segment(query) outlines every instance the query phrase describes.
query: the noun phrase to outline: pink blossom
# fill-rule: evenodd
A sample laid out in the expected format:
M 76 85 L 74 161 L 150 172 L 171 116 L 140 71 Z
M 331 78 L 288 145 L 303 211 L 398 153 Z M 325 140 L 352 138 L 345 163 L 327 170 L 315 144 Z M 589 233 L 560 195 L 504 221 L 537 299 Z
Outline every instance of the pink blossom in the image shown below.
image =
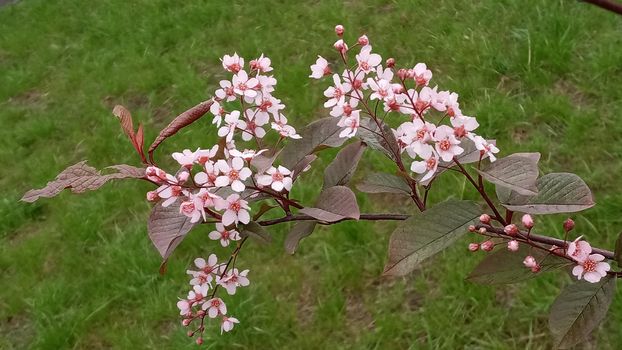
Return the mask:
M 264 73 L 274 70 L 271 66 L 271 61 L 268 57 L 264 57 L 263 52 L 260 57 L 254 60 L 251 60 L 249 64 L 252 71 L 253 70 L 257 70 L 262 73 Z
M 196 162 L 201 165 L 203 165 L 215 157 L 218 151 L 219 147 L 218 145 L 214 145 L 211 149 L 198 149 L 195 153 Z
M 239 111 L 235 110 L 225 116 L 226 125 L 219 128 L 218 131 L 218 136 L 222 137 L 226 137 L 227 142 L 232 141 L 235 130 L 242 121 L 239 120 L 240 115 Z
M 216 254 L 210 254 L 207 261 L 202 258 L 195 258 L 194 263 L 198 270 L 196 271 L 192 270 L 188 270 L 185 272 L 193 277 L 190 281 L 190 285 L 198 285 L 209 284 L 213 280 L 213 276 L 219 272 L 221 266 L 218 263 Z
M 475 118 L 466 116 L 457 116 L 451 118 L 451 123 L 454 128 L 454 134 L 457 138 L 461 138 L 466 136 L 472 131 L 478 128 L 479 124 Z
M 605 277 L 607 273 L 610 269 L 610 265 L 602 260 L 606 259 L 603 255 L 599 254 L 591 254 L 577 265 L 573 268 L 572 272 L 579 280 L 584 279 L 589 282 L 594 283 L 598 282 L 603 277 Z
M 222 225 L 228 226 L 235 223 L 236 225 L 240 222 L 246 225 L 250 220 L 250 218 L 248 202 L 240 198 L 239 194 L 230 194 L 227 198 L 216 203 L 216 210 L 226 210 L 222 216 Z
M 196 184 L 209 187 L 215 186 L 215 182 L 219 174 L 220 174 L 218 169 L 212 161 L 209 161 L 204 164 L 204 171 L 196 173 L 194 177 L 194 180 Z
M 468 246 L 468 250 L 472 252 L 478 251 L 480 247 L 481 246 L 477 243 L 470 243 Z
M 532 216 L 528 214 L 524 214 L 521 219 L 522 223 L 525 228 L 529 229 L 533 228 L 534 224 L 534 221 Z
M 392 96 L 394 94 L 392 84 L 388 81 L 383 79 L 377 80 L 371 78 L 367 78 L 367 83 L 373 92 L 370 96 L 370 100 L 384 100 Z
M 195 223 L 199 221 L 202 216 L 205 220 L 205 212 L 203 206 L 203 202 L 200 197 L 192 195 L 188 199 L 188 201 L 181 202 L 179 209 L 180 213 L 190 218 L 190 223 Z
M 254 137 L 259 138 L 263 138 L 267 132 L 261 127 L 269 122 L 269 118 L 268 114 L 261 113 L 263 114 L 256 114 L 254 117 L 252 116 L 249 117 L 246 122 L 240 122 L 239 128 L 243 130 L 242 135 L 242 139 L 245 141 L 250 141 Z
M 350 116 L 355 109 L 358 105 L 358 100 L 352 98 L 347 102 L 342 103 L 344 104 L 338 104 L 332 107 L 332 109 L 330 113 L 331 116 L 335 117 Z
M 327 60 L 322 57 L 318 55 L 318 58 L 314 64 L 310 66 L 311 70 L 311 75 L 309 76 L 310 78 L 319 79 L 331 73 Z
M 166 200 L 162 204 L 163 207 L 167 207 L 174 203 L 182 194 L 182 188 L 177 185 L 170 185 L 166 184 L 159 187 L 156 191 L 159 197 Z
M 247 72 L 241 69 L 237 74 L 233 76 L 232 82 L 234 89 L 235 93 L 246 98 L 253 98 L 257 96 L 257 92 L 253 89 L 258 85 L 258 80 L 255 78 L 249 78 Z
M 279 192 L 283 190 L 290 191 L 292 186 L 291 170 L 279 165 L 277 169 L 273 166 L 266 171 L 267 175 L 257 175 L 257 181 L 259 185 L 265 186 L 269 186 L 275 191 Z
M 227 308 L 224 302 L 219 298 L 213 298 L 203 303 L 202 308 L 203 310 L 207 311 L 207 315 L 211 318 L 215 318 L 219 315 L 225 315 L 227 311 Z
M 250 283 L 249 279 L 246 277 L 249 271 L 250 270 L 245 270 L 239 273 L 237 268 L 235 268 L 228 272 L 221 278 L 217 278 L 216 283 L 220 285 L 226 289 L 229 295 L 234 295 L 236 291 L 237 287 L 244 287 L 249 285 Z
M 515 240 L 512 240 L 508 242 L 507 247 L 510 251 L 514 252 L 518 251 L 519 247 L 519 242 Z
M 411 165 L 411 171 L 420 174 L 426 173 L 420 181 L 424 182 L 431 178 L 436 172 L 438 168 L 439 158 L 438 160 L 438 155 L 435 151 L 431 151 L 429 156 L 422 161 L 414 161 Z
M 224 316 L 222 317 L 221 330 L 221 334 L 224 332 L 228 332 L 232 330 L 233 329 L 235 324 L 239 323 L 238 319 L 234 317 L 228 317 Z
M 339 39 L 333 44 L 334 48 L 342 54 L 345 54 L 348 50 L 349 49 L 347 44 L 341 39 Z
M 539 265 L 533 256 L 528 256 L 524 259 L 523 263 L 525 266 L 531 269 L 532 269 Z
M 489 157 L 490 161 L 493 162 L 496 160 L 495 154 L 499 152 L 499 150 L 494 144 L 487 141 L 482 137 L 480 136 L 475 136 L 471 138 L 475 144 L 476 148 L 484 155 Z
M 240 151 L 236 149 L 232 149 L 229 154 L 234 157 L 239 157 L 243 159 L 248 162 L 249 161 L 250 161 L 255 157 L 267 151 L 267 149 L 263 149 L 258 151 L 247 149 Z
M 356 55 L 356 59 L 358 63 L 358 67 L 362 72 L 368 73 L 372 71 L 377 66 L 382 62 L 382 57 L 378 54 L 371 54 L 372 47 L 369 45 L 362 47 L 360 53 Z
M 237 192 L 241 192 L 245 190 L 245 184 L 242 182 L 252 175 L 251 170 L 243 165 L 245 165 L 243 158 L 235 157 L 228 161 L 228 162 L 221 159 L 215 164 L 222 175 L 217 177 L 215 182 L 215 186 L 220 187 L 231 186 L 232 189 Z
M 300 139 L 301 137 L 291 125 L 287 125 L 287 119 L 284 115 L 280 114 L 274 117 L 275 121 L 271 124 L 272 128 L 278 132 L 283 138 L 288 137 L 294 139 Z
M 224 69 L 235 74 L 239 72 L 244 66 L 244 59 L 238 56 L 235 52 L 233 56 L 225 55 L 222 59 L 222 64 Z
M 231 81 L 225 80 L 220 80 L 219 84 L 221 88 L 216 90 L 215 94 L 218 99 L 223 100 L 227 102 L 230 102 L 236 100 L 236 97 L 233 85 L 232 85 Z M 219 111 L 219 115 L 222 114 Z M 216 124 L 218 123 L 213 123 Z
M 419 85 L 423 86 L 427 86 L 432 77 L 432 73 L 427 67 L 425 63 L 417 63 L 413 69 L 414 76 L 415 82 Z
M 344 117 L 337 123 L 337 125 L 345 128 L 340 132 L 339 137 L 344 138 L 350 138 L 356 135 L 358 128 L 360 125 L 360 112 L 361 111 L 357 110 L 352 112 L 350 116 Z
M 328 87 L 324 92 L 325 97 L 330 98 L 324 103 L 324 107 L 328 108 L 333 106 L 337 104 L 343 104 L 345 101 L 345 94 L 351 90 L 351 85 L 348 83 L 342 83 L 338 74 L 334 74 L 333 77 L 334 86 Z
M 191 309 L 192 305 L 191 304 L 188 300 L 182 299 L 183 300 L 179 300 L 176 305 L 180 310 L 180 315 L 186 316 L 185 315 L 191 314 Z
M 459 146 L 460 142 L 455 138 L 454 133 L 452 128 L 446 125 L 443 125 L 438 127 L 435 131 L 434 136 L 435 144 L 435 148 L 438 153 L 443 160 L 443 161 L 448 162 L 452 160 L 454 156 L 464 153 L 464 149 Z
M 173 153 L 172 156 L 180 165 L 184 167 L 191 168 L 196 159 L 196 154 L 188 149 L 184 149 L 182 153 L 178 152 Z
M 222 121 L 222 118 L 225 113 L 224 109 L 220 103 L 216 101 L 214 101 L 210 107 L 210 112 L 215 116 L 212 120 L 212 124 L 215 124 L 219 128 Z
M 220 242 L 223 247 L 227 247 L 230 243 L 230 241 L 237 241 L 241 238 L 238 231 L 234 230 L 227 230 L 225 226 L 221 223 L 215 223 L 215 230 L 209 233 L 209 238 L 213 240 L 220 240 Z
M 569 257 L 573 258 L 576 261 L 581 262 L 587 259 L 592 252 L 592 247 L 588 242 L 583 240 L 571 242 L 568 245 L 566 253 Z

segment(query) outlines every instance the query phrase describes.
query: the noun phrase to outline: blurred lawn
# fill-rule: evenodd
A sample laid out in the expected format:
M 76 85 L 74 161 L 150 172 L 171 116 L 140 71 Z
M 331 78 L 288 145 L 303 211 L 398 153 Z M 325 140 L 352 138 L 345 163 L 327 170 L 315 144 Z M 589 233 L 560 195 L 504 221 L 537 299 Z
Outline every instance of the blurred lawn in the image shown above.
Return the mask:
M 406 66 L 425 61 L 434 70 L 436 84 L 460 93 L 464 113 L 478 116 L 482 134 L 497 139 L 504 155 L 520 150 L 542 152 L 541 170 L 579 173 L 593 189 L 598 206 L 575 217 L 579 231 L 596 244 L 612 245 L 622 225 L 622 142 L 622 17 L 575 1 L 352 1 L 348 2 L 240 1 L 29 1 L 0 7 L 0 197 L 0 349 L 100 349 L 196 349 L 177 320 L 175 302 L 187 289 L 184 272 L 194 256 L 226 252 L 206 239 L 207 228 L 195 230 L 175 254 L 164 277 L 157 274 L 160 258 L 145 234 L 149 204 L 143 199 L 149 185 L 126 182 L 107 185 L 102 191 L 76 196 L 67 193 L 32 205 L 16 202 L 27 189 L 44 184 L 67 166 L 84 159 L 98 167 L 121 163 L 138 164 L 111 111 L 115 104 L 125 104 L 146 127 L 149 141 L 175 115 L 207 97 L 223 76 L 217 58 L 236 51 L 248 59 L 263 53 L 272 58 L 278 80 L 277 95 L 287 104 L 290 121 L 299 127 L 327 113 L 321 107 L 323 87 L 306 79 L 316 54 L 332 55 L 333 25 L 343 23 L 350 39 L 365 31 L 378 51 Z M 463 241 L 406 279 L 390 281 L 380 278 L 392 223 L 347 223 L 319 230 L 304 242 L 295 256 L 284 255 L 281 243 L 287 227 L 274 228 L 275 243 L 266 248 L 250 243 L 239 262 L 251 268 L 252 285 L 230 299 L 230 310 L 243 324 L 230 334 L 220 337 L 215 326 L 207 331 L 209 348 L 372 349 L 456 349 L 460 348 L 545 349 L 551 346 L 546 325 L 548 307 L 568 278 L 556 273 L 525 284 L 496 288 L 470 284 L 463 279 L 480 257 L 466 254 Z M 160 149 L 160 159 L 175 150 L 211 145 L 215 132 L 204 119 L 193 130 L 184 131 Z M 622 342 L 622 298 L 618 295 L 609 318 L 599 333 L 598 349 L 612 349 Z M 462 179 L 447 173 L 435 186 L 434 202 L 451 197 L 475 197 Z M 335 151 L 327 153 L 298 187 L 296 195 L 308 204 L 315 196 L 320 172 Z M 386 196 L 358 197 L 366 212 L 408 203 Z M 356 179 L 373 170 L 391 170 L 384 161 L 370 152 Z M 541 230 L 561 236 L 560 217 L 540 221 Z

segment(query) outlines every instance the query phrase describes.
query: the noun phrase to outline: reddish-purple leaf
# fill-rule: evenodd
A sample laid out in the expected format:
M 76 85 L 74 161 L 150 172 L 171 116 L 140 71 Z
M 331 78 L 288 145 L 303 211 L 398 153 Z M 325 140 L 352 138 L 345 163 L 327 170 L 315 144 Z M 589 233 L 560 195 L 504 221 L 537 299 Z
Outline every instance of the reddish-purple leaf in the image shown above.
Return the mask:
M 304 238 L 312 234 L 318 222 L 312 221 L 301 221 L 296 223 L 287 235 L 284 243 L 285 251 L 289 254 L 294 254 L 298 246 L 300 241 Z
M 277 157 L 281 151 L 269 150 L 252 158 L 250 164 L 256 169 L 257 173 L 262 173 L 269 169 L 273 165 L 274 161 Z
M 153 158 L 153 153 L 162 142 L 169 137 L 175 134 L 184 127 L 192 123 L 207 113 L 215 100 L 211 99 L 202 102 L 177 116 L 171 123 L 161 131 L 149 148 L 148 152 L 151 159 Z
M 330 164 L 326 167 L 324 175 L 324 183 L 323 188 L 326 188 L 334 186 L 347 184 L 353 175 L 366 147 L 364 143 L 357 141 L 342 148 Z
M 313 154 L 311 154 L 306 156 L 301 160 L 291 169 L 292 173 L 292 179 L 295 180 L 299 175 L 303 173 L 312 162 L 317 159 L 317 155 Z
M 326 147 L 337 147 L 342 145 L 348 139 L 339 137 L 342 128 L 337 125 L 340 118 L 328 117 L 313 122 L 306 126 L 300 133 L 302 139 L 289 140 L 286 146 L 284 147 L 280 157 L 282 165 L 289 169 L 293 168 L 299 162 L 308 155 Z
M 113 179 L 134 178 L 140 178 L 144 177 L 144 169 L 123 164 L 109 167 L 118 171 L 116 173 L 108 174 L 102 174 L 96 169 L 86 164 L 86 160 L 69 167 L 59 174 L 55 180 L 48 182 L 44 188 L 30 190 L 23 196 L 21 200 L 27 202 L 33 202 L 42 197 L 49 198 L 55 196 L 64 189 L 69 188 L 74 193 L 81 193 L 90 190 L 96 190 L 108 181 Z
M 348 187 L 342 186 L 335 186 L 324 189 L 321 193 L 317 201 L 316 207 L 307 207 L 300 210 L 300 212 L 313 217 L 323 222 L 334 222 L 349 218 L 358 220 L 360 216 L 360 211 L 354 194 Z
M 406 181 L 403 177 L 384 173 L 372 173 L 361 183 L 356 186 L 361 192 L 370 193 L 391 193 L 402 194 L 410 196 L 412 192 L 412 190 Z
M 121 105 L 116 105 L 113 110 L 113 113 L 119 120 L 123 130 L 133 144 L 135 144 L 135 138 L 134 131 L 133 122 L 131 114 L 128 109 Z
M 151 240 L 163 259 L 167 259 L 188 233 L 197 223 L 191 223 L 189 218 L 179 212 L 179 203 L 174 203 L 168 207 L 164 207 L 158 202 L 153 208 L 148 221 L 148 233 Z
M 262 244 L 268 244 L 272 242 L 272 238 L 265 228 L 253 221 L 252 221 L 247 224 L 240 227 L 240 237 L 248 237 L 252 238 L 258 242 Z

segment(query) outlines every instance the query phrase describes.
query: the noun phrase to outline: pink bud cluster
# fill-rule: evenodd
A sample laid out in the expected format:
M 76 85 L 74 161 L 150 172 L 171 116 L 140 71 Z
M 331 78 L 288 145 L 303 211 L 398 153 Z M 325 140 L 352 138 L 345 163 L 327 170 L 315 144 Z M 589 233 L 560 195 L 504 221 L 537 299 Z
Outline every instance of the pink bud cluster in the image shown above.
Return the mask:
M 402 152 L 406 152 L 413 160 L 410 169 L 421 176 L 421 182 L 431 179 L 437 171 L 440 162 L 451 162 L 454 156 L 462 155 L 465 142 L 472 142 L 481 153 L 482 157 L 489 157 L 493 162 L 499 149 L 493 144 L 473 132 L 479 125 L 475 118 L 462 114 L 458 100 L 458 93 L 447 91 L 439 91 L 438 87 L 429 87 L 433 75 L 424 62 L 409 68 L 395 69 L 395 60 L 391 58 L 386 61 L 386 68 L 382 66 L 382 56 L 373 52 L 367 36 L 362 35 L 352 47 L 360 46 L 360 50 L 355 56 L 356 62 L 353 69 L 347 68 L 340 74 L 333 74 L 326 59 L 319 56 L 315 64 L 311 66 L 311 78 L 318 79 L 332 74 L 332 85 L 325 90 L 324 94 L 327 99 L 324 106 L 330 109 L 330 115 L 340 119 L 338 125 L 344 128 L 339 137 L 354 137 L 361 127 L 365 128 L 363 117 L 375 115 L 374 109 L 380 104 L 386 116 L 392 114 L 405 116 L 407 120 L 393 130 Z M 334 46 L 339 53 L 346 67 L 350 67 L 348 56 L 350 49 L 343 38 L 344 28 L 339 25 L 334 30 L 340 38 Z M 434 111 L 439 114 L 439 118 L 433 118 Z M 448 125 L 441 122 L 448 119 Z
M 211 254 L 208 259 L 198 258 L 193 261 L 198 270 L 188 270 L 187 272 L 191 277 L 190 284 L 192 288 L 185 299 L 180 299 L 177 303 L 182 318 L 182 324 L 187 327 L 191 325 L 193 321 L 198 320 L 200 323 L 196 330 L 188 332 L 188 336 L 193 336 L 198 333 L 197 343 L 202 343 L 202 334 L 205 328 L 204 322 L 206 317 L 211 319 L 216 318 L 220 318 L 221 326 L 221 333 L 230 331 L 239 320 L 231 316 L 227 316 L 227 306 L 223 300 L 215 296 L 216 291 L 218 287 L 224 288 L 230 296 L 236 293 L 237 288 L 248 286 L 250 282 L 247 277 L 249 270 L 240 271 L 236 268 L 229 269 L 229 263 L 219 263 L 215 254 Z

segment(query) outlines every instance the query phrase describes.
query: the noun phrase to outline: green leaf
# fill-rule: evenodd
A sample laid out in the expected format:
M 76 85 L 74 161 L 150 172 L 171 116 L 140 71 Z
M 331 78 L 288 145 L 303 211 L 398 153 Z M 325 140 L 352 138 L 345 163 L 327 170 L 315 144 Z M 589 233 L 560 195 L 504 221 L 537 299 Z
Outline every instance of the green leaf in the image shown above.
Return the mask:
M 391 193 L 404 194 L 410 196 L 412 192 L 411 188 L 406 182 L 404 178 L 390 174 L 382 173 L 372 173 L 361 183 L 356 186 L 361 192 L 370 193 Z
M 534 196 L 527 196 L 521 195 L 513 191 L 509 193 L 502 190 L 497 192 L 500 200 L 503 206 L 510 210 L 532 214 L 547 214 L 577 212 L 591 207 L 595 205 L 591 191 L 582 179 L 576 175 L 571 173 L 550 173 L 538 179 L 537 184 L 538 194 Z
M 478 171 L 482 177 L 490 182 L 514 191 L 522 195 L 536 195 L 538 190 L 536 186 L 537 179 L 539 174 L 537 162 L 533 160 L 534 158 L 514 154 L 507 157 L 501 158 L 491 163 L 484 168 Z
M 622 267 L 622 233 L 620 233 L 618 238 L 616 242 L 614 254 L 614 258 L 617 263 L 619 267 Z
M 329 223 L 339 221 L 348 218 L 359 220 L 360 212 L 354 193 L 347 187 L 343 186 L 334 186 L 324 189 L 321 193 L 317 201 L 316 207 L 306 207 L 300 210 L 299 212 L 310 216 L 320 221 Z
M 268 244 L 272 242 L 272 238 L 264 227 L 253 221 L 252 221 L 242 227 L 240 234 L 243 237 L 249 237 L 254 239 L 258 242 L 264 244 Z
M 535 250 L 531 251 L 527 245 L 520 243 L 520 247 L 518 251 L 514 252 L 507 250 L 505 246 L 498 248 L 492 253 L 488 253 L 485 258 L 481 261 L 469 275 L 466 279 L 472 282 L 482 284 L 510 284 L 520 282 L 537 277 L 544 272 L 561 268 L 572 264 L 567 260 L 540 250 Z M 527 255 L 532 255 L 541 266 L 541 271 L 538 273 L 534 273 L 529 269 L 524 266 L 523 261 Z
M 362 126 L 357 132 L 357 136 L 370 147 L 374 149 L 380 150 L 390 158 L 396 161 L 396 155 L 400 155 L 400 148 L 394 134 L 392 129 L 386 124 L 381 122 L 381 128 L 379 128 L 377 123 L 370 118 L 366 117 L 361 119 L 360 124 Z
M 448 247 L 466 233 L 469 225 L 474 223 L 481 213 L 481 208 L 473 201 L 452 201 L 444 202 L 425 211 L 414 215 L 400 224 L 391 236 L 389 244 L 389 258 L 384 270 L 384 275 L 403 276 L 415 269 L 420 262 Z
M 294 254 L 300 242 L 303 238 L 307 237 L 312 234 L 317 224 L 317 221 L 300 221 L 294 225 L 288 234 L 284 242 L 285 250 L 288 254 Z
M 613 298 L 616 280 L 610 276 L 606 276 L 597 283 L 591 283 L 584 281 L 578 281 L 564 288 L 552 305 L 549 316 L 549 327 L 554 337 L 556 346 L 563 349 L 572 347 L 584 341 L 605 317 Z
M 283 149 L 280 156 L 282 165 L 289 169 L 291 169 L 308 155 L 317 151 L 323 147 L 337 147 L 342 145 L 348 139 L 339 137 L 342 128 L 337 125 L 339 118 L 328 117 L 313 122 L 306 126 L 300 133 L 301 139 L 290 140 Z
M 347 184 L 353 175 L 366 147 L 364 143 L 357 141 L 342 148 L 330 164 L 326 167 L 324 175 L 324 181 L 323 188 Z

